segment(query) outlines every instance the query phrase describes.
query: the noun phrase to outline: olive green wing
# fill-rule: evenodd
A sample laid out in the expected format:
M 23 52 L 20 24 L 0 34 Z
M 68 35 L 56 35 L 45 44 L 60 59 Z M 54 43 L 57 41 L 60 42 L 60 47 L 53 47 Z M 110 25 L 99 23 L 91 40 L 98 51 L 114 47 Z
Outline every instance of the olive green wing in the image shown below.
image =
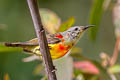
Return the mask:
M 35 52 L 34 50 L 36 49 L 37 46 L 38 48 L 38 39 L 36 38 L 33 39 L 25 42 L 12 42 L 14 43 L 8 42 L 4 43 L 5 46 L 12 47 L 19 47 L 24 48 L 22 49 L 26 52 L 32 53 L 36 53 Z M 62 39 L 60 39 L 56 37 L 55 38 L 56 34 L 50 34 L 46 36 L 48 37 L 47 38 L 48 44 L 56 44 L 62 41 L 60 40 Z
M 33 39 L 25 42 L 16 42 L 10 43 L 12 42 L 7 42 L 6 41 L 5 46 L 12 47 L 20 47 L 31 46 L 35 46 L 40 45 L 38 43 L 38 39 L 36 38 Z M 62 41 L 60 40 L 62 39 L 60 39 L 55 36 L 59 34 L 58 33 L 56 34 L 48 34 L 47 37 L 48 44 L 56 44 Z

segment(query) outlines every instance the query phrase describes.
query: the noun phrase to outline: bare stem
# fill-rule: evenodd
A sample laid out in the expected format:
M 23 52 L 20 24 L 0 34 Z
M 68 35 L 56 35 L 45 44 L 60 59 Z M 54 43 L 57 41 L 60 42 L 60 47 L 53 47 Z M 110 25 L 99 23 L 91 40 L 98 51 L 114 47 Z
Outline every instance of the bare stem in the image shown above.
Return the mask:
M 120 41 L 119 37 L 116 42 L 113 54 L 110 60 L 110 64 L 111 66 L 115 64 L 117 60 L 118 56 L 119 47 Z
M 42 55 L 44 64 L 45 64 L 45 68 L 48 78 L 48 80 L 57 80 L 56 75 L 54 69 L 55 71 L 55 66 L 54 68 L 53 64 L 49 50 L 47 41 L 44 29 L 43 28 L 43 27 L 39 13 L 37 2 L 37 0 L 27 0 L 28 5 L 29 7 L 33 22 L 37 37 L 39 42 L 40 50 L 40 51 Z

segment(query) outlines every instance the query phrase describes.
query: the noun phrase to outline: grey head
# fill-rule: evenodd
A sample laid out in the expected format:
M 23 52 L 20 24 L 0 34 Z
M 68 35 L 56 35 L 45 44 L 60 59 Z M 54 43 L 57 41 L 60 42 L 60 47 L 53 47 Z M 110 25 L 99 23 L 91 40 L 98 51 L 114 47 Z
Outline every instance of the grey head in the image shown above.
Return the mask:
M 90 27 L 93 27 L 95 25 L 88 25 L 86 26 L 75 26 L 68 29 L 67 31 L 61 33 L 65 35 L 66 35 L 64 39 L 67 39 L 65 40 L 69 42 L 70 41 L 75 41 L 79 39 L 85 30 L 86 30 Z

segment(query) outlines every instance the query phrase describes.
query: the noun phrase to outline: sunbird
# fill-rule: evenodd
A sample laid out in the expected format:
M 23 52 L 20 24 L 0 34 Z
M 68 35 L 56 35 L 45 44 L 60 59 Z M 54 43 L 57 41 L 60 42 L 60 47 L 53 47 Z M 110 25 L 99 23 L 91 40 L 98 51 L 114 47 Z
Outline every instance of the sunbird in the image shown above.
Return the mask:
M 52 59 L 56 59 L 60 58 L 69 53 L 70 50 L 71 52 L 72 47 L 77 43 L 84 31 L 88 29 L 89 27 L 93 27 L 95 25 L 89 25 L 85 26 L 76 26 L 72 27 L 67 30 L 63 32 L 59 32 L 54 34 L 48 34 L 46 35 L 47 39 L 48 45 Z M 13 47 L 19 47 L 23 48 L 24 52 L 34 53 L 34 54 L 42 56 L 41 55 L 40 48 L 38 43 L 38 39 L 36 38 L 33 39 L 25 42 L 12 42 L 14 43 L 9 42 L 3 43 L 6 45 L 4 46 Z

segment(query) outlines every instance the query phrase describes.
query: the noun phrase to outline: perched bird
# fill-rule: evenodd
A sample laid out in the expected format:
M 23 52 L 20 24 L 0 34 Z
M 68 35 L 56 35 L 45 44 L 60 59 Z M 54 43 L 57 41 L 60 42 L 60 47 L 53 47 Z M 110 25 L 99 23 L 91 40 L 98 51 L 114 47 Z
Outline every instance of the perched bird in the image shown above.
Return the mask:
M 90 27 L 92 27 L 95 25 L 90 25 L 86 26 L 76 26 L 72 27 L 67 30 L 63 32 L 61 32 L 54 34 L 48 34 L 47 37 L 48 44 L 50 52 L 52 59 L 57 59 L 62 57 L 68 53 L 69 53 L 69 52 L 71 49 L 77 42 L 80 38 L 84 31 Z M 33 53 L 37 55 L 40 55 L 41 57 L 40 49 L 38 48 L 40 48 L 38 43 L 38 39 L 36 38 L 33 39 L 29 41 L 23 42 L 10 43 L 12 42 L 3 43 L 6 45 L 4 46 L 13 47 L 19 47 L 24 48 L 22 49 L 26 52 Z

